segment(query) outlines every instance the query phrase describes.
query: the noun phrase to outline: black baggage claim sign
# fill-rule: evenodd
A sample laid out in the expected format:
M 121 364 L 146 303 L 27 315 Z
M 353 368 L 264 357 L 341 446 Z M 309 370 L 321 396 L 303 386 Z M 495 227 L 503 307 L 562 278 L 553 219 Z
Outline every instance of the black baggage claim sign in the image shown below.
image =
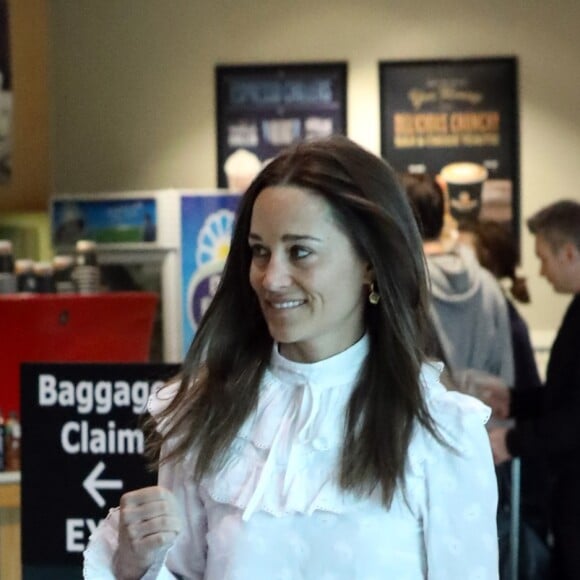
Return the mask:
M 125 491 L 155 484 L 156 476 L 147 470 L 143 455 L 144 437 L 140 425 L 150 391 L 159 383 L 163 383 L 178 371 L 178 365 L 140 364 L 23 364 L 22 369 L 21 391 L 22 427 L 22 546 L 23 580 L 80 580 L 82 576 L 82 553 L 92 532 Z

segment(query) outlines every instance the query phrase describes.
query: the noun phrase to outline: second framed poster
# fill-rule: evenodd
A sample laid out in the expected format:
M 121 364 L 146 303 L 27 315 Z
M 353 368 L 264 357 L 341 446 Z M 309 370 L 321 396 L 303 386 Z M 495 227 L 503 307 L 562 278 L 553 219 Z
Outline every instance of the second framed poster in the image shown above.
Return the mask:
M 483 219 L 504 223 L 517 235 L 519 231 L 519 121 L 517 101 L 517 60 L 511 57 L 478 59 L 388 62 L 380 62 L 381 120 L 381 154 L 399 172 L 425 172 L 442 177 L 448 185 L 450 212 L 459 223 Z
M 301 139 L 323 137 L 335 134 L 346 134 L 346 63 L 309 63 L 247 66 L 217 66 L 216 71 L 218 187 L 227 187 L 235 191 L 243 190 L 265 161 L 273 157 L 282 149 Z

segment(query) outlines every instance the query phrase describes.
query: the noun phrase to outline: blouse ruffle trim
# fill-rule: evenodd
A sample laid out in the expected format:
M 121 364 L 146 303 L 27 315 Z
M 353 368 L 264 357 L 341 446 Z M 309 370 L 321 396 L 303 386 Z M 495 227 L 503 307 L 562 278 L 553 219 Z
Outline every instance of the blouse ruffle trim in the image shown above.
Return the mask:
M 424 364 L 421 376 L 426 402 L 437 432 L 441 439 L 449 447 L 444 447 L 427 429 L 420 425 L 416 425 L 411 439 L 408 457 L 408 466 L 411 473 L 418 476 L 424 473 L 426 465 L 440 462 L 442 453 L 448 456 L 459 455 L 468 458 L 473 457 L 477 450 L 477 439 L 473 439 L 473 432 L 487 423 L 491 415 L 491 409 L 476 398 L 454 391 L 448 391 L 439 379 L 444 367 L 442 363 Z
M 318 510 L 341 514 L 353 509 L 362 501 L 353 494 L 345 493 L 337 484 L 343 433 L 344 412 L 352 389 L 352 384 L 315 392 L 308 384 L 292 385 L 283 384 L 274 374 L 267 373 L 264 380 L 258 409 L 248 418 L 235 439 L 222 466 L 202 480 L 201 486 L 214 501 L 232 505 L 242 510 L 245 521 L 256 511 L 264 511 L 278 517 L 295 513 L 308 515 Z M 469 456 L 473 451 L 469 432 L 475 424 L 484 425 L 489 418 L 491 410 L 474 398 L 447 390 L 438 380 L 444 366 L 437 363 L 423 365 L 421 379 L 428 407 L 441 436 L 455 452 Z M 409 475 L 422 477 L 427 462 L 440 461 L 445 448 L 421 425 L 416 425 L 409 447 L 407 470 Z M 158 402 L 154 393 L 148 409 L 155 415 L 171 399 L 172 387 L 167 387 Z M 407 481 L 408 491 L 412 492 L 412 486 L 418 477 L 410 477 Z

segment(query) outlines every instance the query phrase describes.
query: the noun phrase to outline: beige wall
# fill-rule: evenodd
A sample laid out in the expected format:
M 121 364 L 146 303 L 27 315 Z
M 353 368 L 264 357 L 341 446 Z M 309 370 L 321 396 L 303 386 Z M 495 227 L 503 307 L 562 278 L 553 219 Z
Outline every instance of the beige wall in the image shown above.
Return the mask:
M 345 60 L 349 63 L 348 104 L 348 135 L 374 151 L 379 153 L 379 111 L 378 60 L 517 54 L 520 68 L 522 211 L 524 218 L 544 204 L 563 196 L 580 196 L 575 188 L 580 164 L 580 69 L 577 58 L 580 53 L 580 3 L 576 0 L 560 0 L 550 3 L 539 0 L 420 0 L 331 0 L 50 0 L 50 34 L 52 46 L 52 129 L 54 189 L 61 192 L 158 188 L 174 186 L 203 187 L 216 185 L 214 65 L 224 63 Z M 523 311 L 535 330 L 553 330 L 558 324 L 569 298 L 554 296 L 550 287 L 538 278 L 531 236 L 523 232 L 523 267 L 529 273 L 534 304 Z
M 13 108 L 12 127 L 13 149 L 12 156 L 13 172 L 9 183 L 0 185 L 0 212 L 11 210 L 45 210 L 46 200 L 50 187 L 48 81 L 47 62 L 48 18 L 45 0 L 8 0 L 9 16 L 9 29 L 11 49 L 13 89 Z

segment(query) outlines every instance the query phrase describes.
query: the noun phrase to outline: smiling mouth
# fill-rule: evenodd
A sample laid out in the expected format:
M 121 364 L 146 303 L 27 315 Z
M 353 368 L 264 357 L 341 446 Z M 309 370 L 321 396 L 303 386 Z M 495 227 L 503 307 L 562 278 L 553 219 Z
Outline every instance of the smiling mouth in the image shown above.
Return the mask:
M 307 302 L 304 300 L 288 300 L 281 302 L 272 302 L 268 301 L 267 304 L 272 308 L 276 310 L 282 310 L 295 308 L 301 306 Z

